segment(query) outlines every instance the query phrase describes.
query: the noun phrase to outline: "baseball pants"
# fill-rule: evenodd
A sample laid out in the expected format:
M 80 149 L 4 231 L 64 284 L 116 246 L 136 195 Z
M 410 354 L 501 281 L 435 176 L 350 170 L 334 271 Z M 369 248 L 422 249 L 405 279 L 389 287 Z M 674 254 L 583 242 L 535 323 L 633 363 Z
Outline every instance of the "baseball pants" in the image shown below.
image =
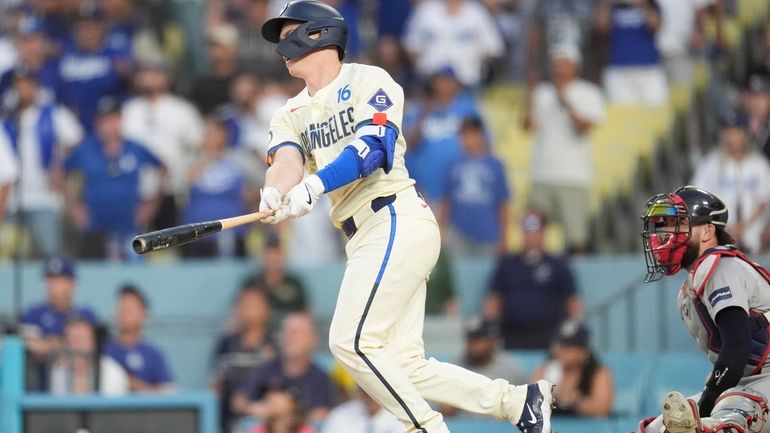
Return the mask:
M 367 205 L 353 217 L 358 229 L 346 245 L 347 263 L 329 333 L 330 348 L 333 354 L 364 390 L 405 425 L 407 433 L 448 433 L 447 428 L 440 413 L 431 409 L 426 400 L 447 404 L 466 411 L 487 415 L 516 422 L 522 412 L 526 393 L 526 386 L 514 386 L 501 379 L 492 380 L 454 365 L 425 358 L 422 338 L 427 279 L 438 258 L 440 243 L 439 230 L 433 214 L 412 187 L 398 194 L 395 201 L 375 213 Z

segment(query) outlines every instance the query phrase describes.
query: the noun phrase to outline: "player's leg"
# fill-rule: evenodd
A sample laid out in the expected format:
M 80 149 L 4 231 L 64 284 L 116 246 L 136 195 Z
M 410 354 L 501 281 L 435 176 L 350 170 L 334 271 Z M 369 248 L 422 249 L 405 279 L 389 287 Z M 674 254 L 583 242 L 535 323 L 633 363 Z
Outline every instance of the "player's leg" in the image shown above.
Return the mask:
M 709 417 L 700 418 L 695 400 L 686 398 L 681 393 L 675 392 L 669 393 L 664 400 L 662 421 L 668 433 L 732 433 L 736 432 L 755 433 L 766 433 L 767 399 L 755 389 L 741 386 L 729 389 L 719 397 Z
M 335 357 L 367 393 L 402 421 L 409 433 L 444 433 L 449 432 L 440 413 L 432 410 L 402 369 L 399 361 L 390 354 L 386 347 L 391 343 L 393 331 L 402 311 L 408 308 L 412 293 L 426 277 L 437 260 L 439 236 L 435 222 L 427 218 L 415 218 L 396 215 L 394 207 L 402 207 L 401 198 L 396 203 L 381 210 L 365 222 L 346 247 L 348 262 L 329 332 L 330 348 Z M 425 245 L 436 245 L 426 250 Z
M 388 348 L 391 354 L 398 359 L 403 369 L 422 396 L 427 399 L 449 405 L 470 412 L 487 415 L 517 423 L 523 410 L 528 386 L 513 386 L 503 379 L 494 380 L 452 364 L 432 359 L 425 359 L 422 335 L 424 318 L 425 285 L 423 281 L 412 295 L 407 307 L 402 313 L 394 329 L 394 334 Z

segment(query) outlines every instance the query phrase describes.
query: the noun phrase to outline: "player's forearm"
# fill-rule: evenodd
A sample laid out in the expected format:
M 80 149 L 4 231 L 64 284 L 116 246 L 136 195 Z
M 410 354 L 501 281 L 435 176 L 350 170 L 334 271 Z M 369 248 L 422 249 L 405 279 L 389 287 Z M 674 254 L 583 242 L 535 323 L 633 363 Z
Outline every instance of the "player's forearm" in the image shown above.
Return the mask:
M 284 195 L 301 181 L 304 176 L 304 167 L 301 160 L 301 156 L 298 155 L 294 158 L 288 154 L 279 150 L 272 165 L 268 169 L 265 176 L 265 187 L 273 187 L 277 189 Z

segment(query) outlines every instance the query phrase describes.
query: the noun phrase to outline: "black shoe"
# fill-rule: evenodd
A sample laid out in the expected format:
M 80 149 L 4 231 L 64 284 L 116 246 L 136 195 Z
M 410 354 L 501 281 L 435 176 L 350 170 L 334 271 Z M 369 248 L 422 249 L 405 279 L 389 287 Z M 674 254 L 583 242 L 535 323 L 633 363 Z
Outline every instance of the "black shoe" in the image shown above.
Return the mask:
M 551 419 L 552 407 L 554 402 L 553 393 L 553 385 L 549 382 L 545 380 L 541 380 L 534 384 L 528 385 L 526 398 L 524 408 L 519 421 L 516 425 L 522 433 L 551 433 Z

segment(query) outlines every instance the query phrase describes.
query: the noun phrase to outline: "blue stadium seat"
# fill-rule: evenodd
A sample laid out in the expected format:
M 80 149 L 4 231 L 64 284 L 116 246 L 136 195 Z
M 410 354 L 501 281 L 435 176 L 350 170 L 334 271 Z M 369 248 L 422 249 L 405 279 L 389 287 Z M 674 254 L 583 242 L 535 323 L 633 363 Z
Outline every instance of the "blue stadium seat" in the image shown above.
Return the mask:
M 615 388 L 615 396 L 613 404 L 613 414 L 628 417 L 637 417 L 641 411 L 644 394 L 644 387 L 653 365 L 653 359 L 651 355 L 634 353 L 606 353 L 599 356 L 600 360 L 610 368 L 613 373 Z
M 687 396 L 695 394 L 701 391 L 712 368 L 711 364 L 704 355 L 695 353 L 662 353 L 657 356 L 654 367 L 654 373 L 650 376 L 645 394 L 645 401 L 643 407 L 643 417 L 652 416 L 658 414 L 664 397 L 668 391 L 677 390 Z
M 525 376 L 525 377 L 530 378 L 537 367 L 547 358 L 547 351 L 531 350 L 510 350 L 506 352 L 516 360 Z

